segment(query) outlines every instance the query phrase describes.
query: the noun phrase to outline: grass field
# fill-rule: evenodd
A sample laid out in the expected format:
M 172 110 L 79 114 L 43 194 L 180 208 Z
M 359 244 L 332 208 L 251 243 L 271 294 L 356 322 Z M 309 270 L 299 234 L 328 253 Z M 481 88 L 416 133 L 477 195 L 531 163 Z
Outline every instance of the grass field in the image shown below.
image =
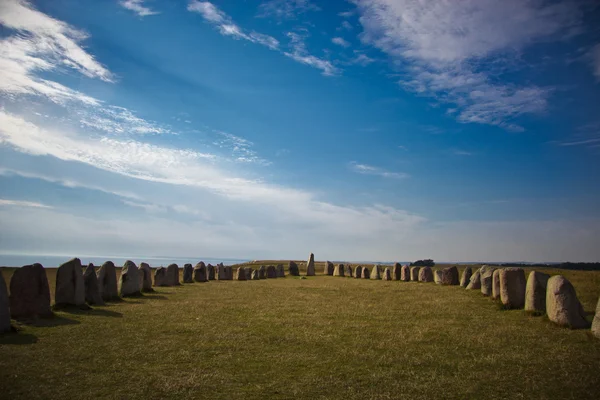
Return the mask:
M 84 311 L 64 311 L 37 326 L 19 325 L 20 333 L 0 336 L 0 397 L 13 399 L 84 398 L 142 399 L 155 398 L 265 399 L 472 399 L 598 399 L 600 392 L 600 340 L 593 338 L 588 330 L 571 330 L 558 327 L 541 317 L 533 317 L 520 310 L 501 311 L 496 303 L 473 290 L 410 282 L 382 281 L 317 276 L 305 279 L 290 277 L 248 282 L 228 281 L 187 284 L 180 287 L 158 288 L 155 293 Z M 552 273 L 561 273 L 571 280 L 591 320 L 600 292 L 600 272 L 548 270 Z M 49 284 L 54 291 L 54 270 L 48 269 Z M 8 283 L 12 270 L 2 269 Z M 317 272 L 322 273 L 322 263 L 317 263 Z

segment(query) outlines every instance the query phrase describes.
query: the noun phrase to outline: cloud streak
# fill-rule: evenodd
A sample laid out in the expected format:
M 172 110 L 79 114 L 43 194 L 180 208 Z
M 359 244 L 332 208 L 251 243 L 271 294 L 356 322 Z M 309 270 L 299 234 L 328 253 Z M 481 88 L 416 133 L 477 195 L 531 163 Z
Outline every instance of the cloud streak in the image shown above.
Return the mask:
M 160 13 L 157 12 L 144 5 L 144 0 L 119 0 L 119 4 L 123 7 L 134 12 L 136 14 L 141 17 L 155 15 Z
M 22 200 L 18 200 L 0 199 L 0 207 L 5 206 L 25 207 L 40 208 L 44 208 L 49 209 L 53 207 L 46 205 L 45 205 L 41 203 L 29 201 Z
M 350 170 L 357 173 L 365 175 L 370 175 L 393 179 L 404 179 L 409 177 L 409 175 L 405 173 L 399 172 L 391 172 L 381 168 L 365 164 L 361 164 L 353 161 L 349 163 Z

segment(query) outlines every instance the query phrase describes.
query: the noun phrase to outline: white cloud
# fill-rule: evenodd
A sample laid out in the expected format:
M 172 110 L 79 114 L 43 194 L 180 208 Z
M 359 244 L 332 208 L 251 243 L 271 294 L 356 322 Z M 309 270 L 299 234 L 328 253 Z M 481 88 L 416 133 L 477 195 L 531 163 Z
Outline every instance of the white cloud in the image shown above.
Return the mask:
M 364 54 L 360 53 L 358 53 L 356 57 L 352 60 L 352 63 L 360 65 L 364 67 L 376 61 L 376 60 Z
M 473 153 L 465 150 L 459 149 L 452 149 L 451 148 L 450 153 L 457 156 L 469 156 L 473 155 Z
M 287 20 L 296 19 L 301 14 L 311 11 L 319 11 L 320 8 L 308 0 L 269 0 L 262 3 L 259 7 L 259 17 L 272 17 L 280 21 L 283 20 Z
M 119 3 L 121 6 L 132 11 L 141 17 L 159 14 L 159 12 L 154 11 L 148 7 L 144 5 L 145 0 L 120 0 Z
M 293 59 L 298 62 L 302 63 L 321 70 L 324 76 L 334 76 L 339 74 L 340 70 L 329 61 L 317 57 L 308 53 L 304 40 L 305 40 L 304 36 L 294 32 L 288 32 L 287 35 L 290 39 L 290 45 L 292 49 L 290 52 L 284 52 L 284 55 Z
M 340 37 L 335 37 L 332 39 L 332 43 L 346 48 L 350 46 L 350 43 L 344 39 Z
M 467 0 L 460 2 L 425 0 L 355 0 L 361 15 L 360 21 L 364 28 L 362 40 L 373 45 L 389 55 L 399 67 L 408 65 L 406 71 L 409 77 L 401 81 L 402 86 L 427 96 L 433 96 L 444 102 L 456 105 L 458 121 L 497 125 L 513 130 L 523 129 L 512 120 L 522 114 L 545 112 L 550 89 L 533 86 L 522 87 L 508 83 L 498 84 L 484 72 L 486 64 L 494 61 L 502 63 L 502 57 L 523 49 L 531 44 L 571 34 L 580 26 L 581 12 L 575 2 L 561 2 L 509 0 L 500 2 L 493 0 Z
M 361 174 L 378 176 L 386 178 L 401 179 L 408 178 L 409 176 L 408 174 L 400 172 L 391 172 L 381 168 L 365 164 L 361 164 L 353 161 L 349 163 L 349 168 L 354 172 Z
M 353 29 L 353 26 L 348 21 L 344 20 L 342 23 L 340 28 L 336 28 L 339 29 L 337 30 L 344 29 L 349 31 Z
M 226 132 L 218 131 L 214 131 L 218 136 L 217 140 L 213 144 L 221 148 L 225 148 L 231 151 L 234 161 L 245 163 L 254 163 L 266 166 L 270 165 L 271 162 L 258 156 L 257 152 L 252 149 L 254 143 L 246 139 Z
M 338 15 L 344 18 L 348 18 L 354 15 L 355 14 L 355 10 L 351 10 L 347 11 L 338 13 Z
M 53 207 L 36 202 L 22 200 L 18 200 L 0 199 L 0 206 L 8 206 L 23 207 L 44 208 L 51 208 Z
M 599 82 L 600 82 L 600 44 L 596 44 L 588 53 L 588 57 L 593 71 L 593 73 Z

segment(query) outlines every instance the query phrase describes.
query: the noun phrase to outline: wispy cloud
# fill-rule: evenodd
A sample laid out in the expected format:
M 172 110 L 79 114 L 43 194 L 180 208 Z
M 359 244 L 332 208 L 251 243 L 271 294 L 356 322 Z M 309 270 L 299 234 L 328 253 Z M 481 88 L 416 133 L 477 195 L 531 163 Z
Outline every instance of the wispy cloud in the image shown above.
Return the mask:
M 493 0 L 471 0 L 459 2 L 442 1 L 390 0 L 355 0 L 361 13 L 360 21 L 364 28 L 362 40 L 384 51 L 407 76 L 399 82 L 404 87 L 426 96 L 432 96 L 444 103 L 453 104 L 458 121 L 497 125 L 510 130 L 523 130 L 513 119 L 523 114 L 543 113 L 546 109 L 551 89 L 534 86 L 521 86 L 509 83 L 499 84 L 485 72 L 486 66 L 494 62 L 502 64 L 503 57 L 520 50 L 533 43 L 573 34 L 581 25 L 581 12 L 576 2 L 554 2 L 509 0 L 500 2 Z M 505 62 L 504 68 L 510 68 Z
M 345 30 L 349 31 L 353 29 L 353 28 L 352 24 L 345 20 L 343 22 L 342 20 L 341 26 L 336 30 Z
M 132 11 L 141 17 L 159 14 L 159 12 L 155 11 L 144 5 L 145 0 L 120 0 L 119 3 L 121 6 Z
M 273 17 L 279 21 L 296 19 L 300 15 L 310 11 L 319 11 L 320 8 L 308 0 L 270 0 L 262 3 L 259 7 L 258 17 Z
M 290 45 L 292 50 L 288 52 L 284 52 L 284 55 L 288 56 L 296 61 L 321 70 L 324 76 L 334 76 L 342 72 L 329 61 L 315 56 L 308 53 L 304 40 L 306 40 L 304 36 L 294 32 L 288 32 L 287 34 L 290 39 Z
M 335 44 L 346 48 L 349 47 L 350 47 L 350 43 L 341 37 L 335 37 L 330 41 Z
M 273 164 L 271 162 L 263 158 L 259 157 L 256 151 L 252 149 L 254 143 L 244 138 L 225 132 L 219 131 L 215 131 L 218 136 L 217 140 L 212 143 L 219 147 L 228 149 L 232 154 L 234 161 L 245 163 L 254 163 L 266 166 Z
M 600 122 L 595 122 L 589 124 L 583 125 L 577 128 L 571 136 L 563 140 L 556 140 L 548 143 L 563 147 L 573 147 L 596 148 L 600 147 Z
M 349 168 L 354 172 L 361 174 L 379 176 L 384 178 L 401 179 L 408 178 L 409 176 L 408 174 L 401 172 L 391 172 L 381 168 L 369 165 L 357 163 L 353 161 L 349 163 Z
M 0 199 L 0 206 L 8 206 L 23 207 L 44 208 L 50 209 L 52 207 L 41 203 L 29 201 L 22 200 L 18 200 Z
M 594 74 L 598 82 L 600 82 L 600 44 L 598 44 L 593 47 L 592 48 L 587 54 L 589 60 Z
M 355 10 L 347 10 L 349 11 L 339 12 L 338 15 L 344 18 L 348 18 L 356 14 Z
M 368 65 L 376 61 L 375 59 L 368 56 L 362 53 L 356 53 L 355 51 L 356 57 L 350 61 L 354 64 L 357 64 L 363 66 L 363 67 Z
M 461 149 L 454 148 L 449 151 L 452 155 L 459 156 L 471 156 L 475 153 Z

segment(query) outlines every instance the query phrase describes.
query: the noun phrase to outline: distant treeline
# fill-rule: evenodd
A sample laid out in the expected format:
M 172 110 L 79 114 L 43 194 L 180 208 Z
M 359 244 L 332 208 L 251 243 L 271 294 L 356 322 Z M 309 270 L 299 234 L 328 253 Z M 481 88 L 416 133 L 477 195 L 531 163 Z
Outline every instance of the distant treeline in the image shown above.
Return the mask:
M 434 260 L 430 259 L 427 259 L 423 260 L 418 260 L 409 264 L 412 266 L 427 266 L 431 267 L 435 266 L 435 264 Z
M 505 267 L 548 267 L 561 269 L 580 270 L 600 270 L 600 262 L 590 263 L 578 263 L 566 262 L 564 263 L 555 263 L 551 264 L 543 263 L 507 263 L 487 264 L 489 265 Z

